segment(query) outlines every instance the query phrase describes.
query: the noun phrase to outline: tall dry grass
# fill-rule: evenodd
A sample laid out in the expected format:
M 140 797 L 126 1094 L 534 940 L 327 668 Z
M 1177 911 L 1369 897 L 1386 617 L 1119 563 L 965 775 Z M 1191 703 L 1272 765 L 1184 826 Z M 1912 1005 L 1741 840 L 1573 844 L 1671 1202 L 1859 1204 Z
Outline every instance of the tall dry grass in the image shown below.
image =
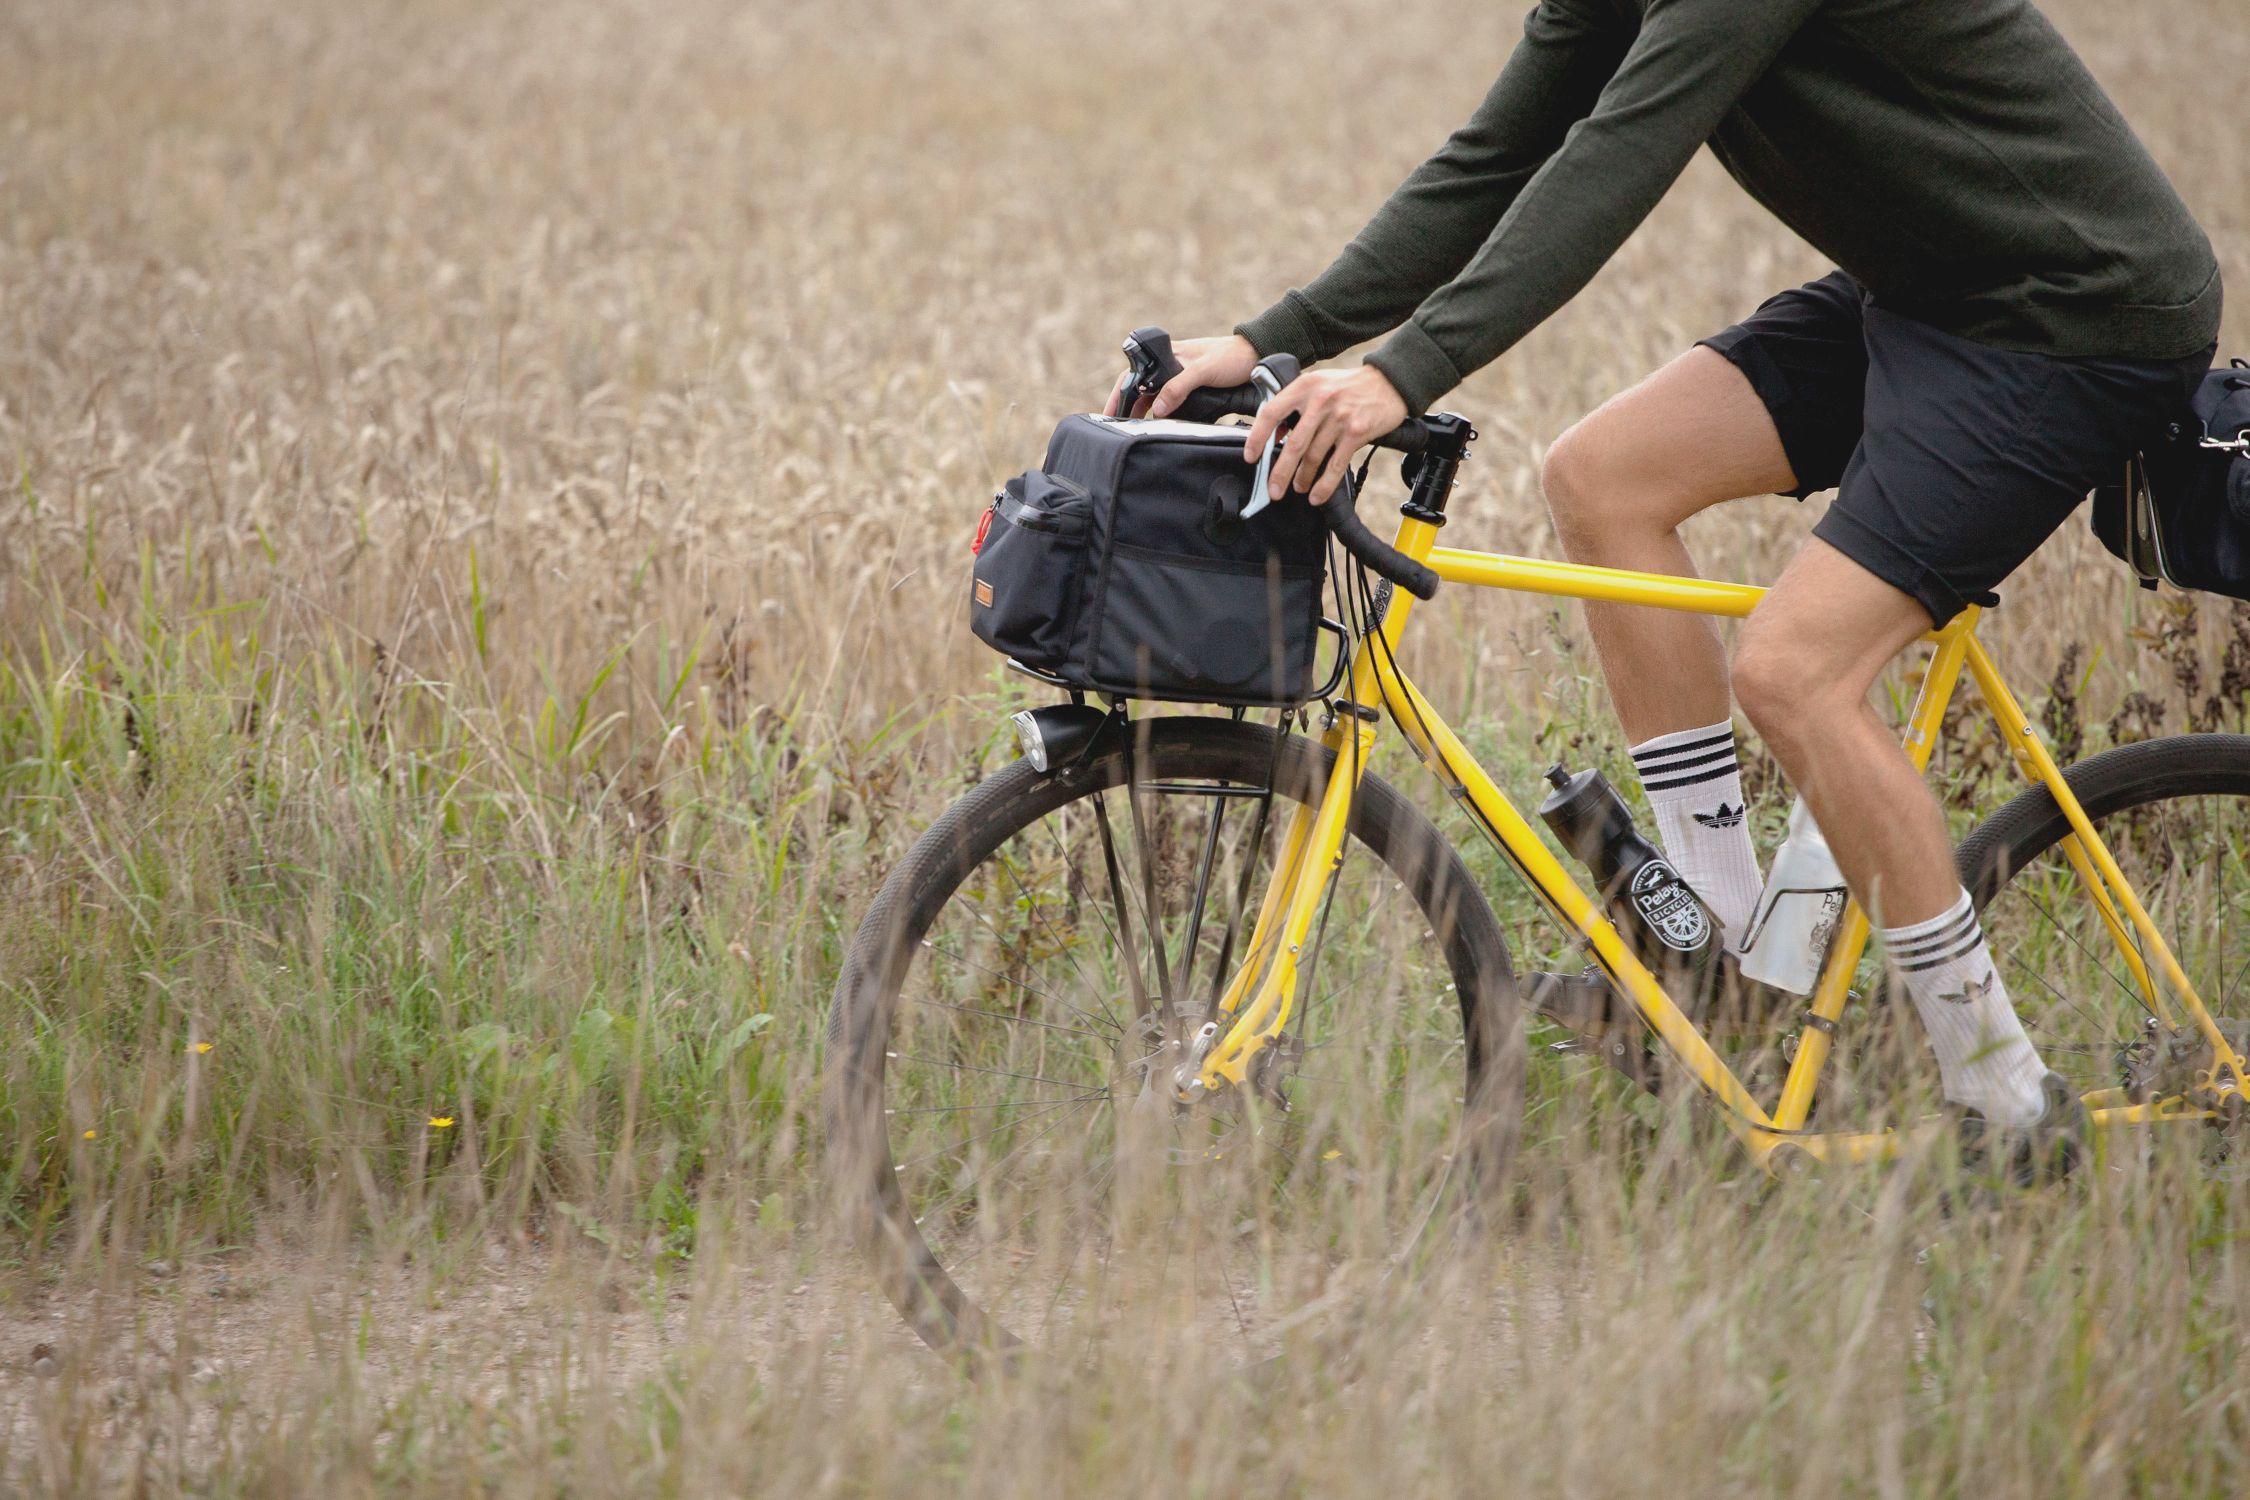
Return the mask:
M 1386 189 L 1476 99 L 1516 20 L 1467 5 L 1400 21 L 1376 4 L 1327 5 L 1267 37 L 1226 13 L 1180 5 L 757 8 L 407 5 L 291 15 L 246 2 L 204 7 L 30 5 L 11 7 L 5 424 L 21 505 L 8 508 L 6 620 L 24 640 L 46 612 L 132 596 L 145 549 L 162 602 L 254 598 L 277 645 L 343 643 L 364 667 L 375 642 L 417 667 L 469 656 L 460 619 L 472 546 L 490 604 L 479 676 L 508 704 L 541 687 L 540 664 L 600 663 L 622 641 L 735 630 L 760 695 L 867 722 L 979 680 L 952 589 L 977 500 L 1107 379 L 1119 330 L 1155 318 L 1181 331 L 1222 327 L 1316 269 Z M 1533 477 L 1541 444 L 1602 397 L 1819 263 L 1703 161 L 1606 274 L 1563 315 L 1453 398 L 1486 432 L 1460 508 L 1462 536 L 1510 550 L 1551 547 Z M 2170 0 L 2155 16 L 2073 4 L 2058 11 L 2244 278 L 2243 145 L 2215 117 L 2246 42 L 2225 0 Z M 1709 517 L 1693 537 L 1714 574 L 1768 577 L 1810 519 L 1775 501 Z M 2070 630 L 2111 642 L 2123 599 L 2116 571 L 2073 530 L 2019 592 L 2071 595 Z M 1469 647 L 1493 675 L 1519 662 L 1505 628 Z M 2028 647 L 2063 623 L 2051 602 L 2021 616 Z M 1526 610 L 1461 602 L 1463 624 L 1505 624 Z
M 777 6 L 101 4 L 24 0 L 0 21 L 0 863 L 0 1483 L 27 1491 L 674 1492 L 1485 1486 L 1869 1493 L 2240 1490 L 2240 1204 L 2161 1174 L 1960 1222 L 1908 1177 L 1775 1201 L 1690 1125 L 1651 1132 L 1611 1089 L 1554 1082 L 1534 1100 L 1523 1225 L 1359 1332 L 1349 1367 L 1305 1362 L 1246 1386 L 1177 1327 L 1087 1373 L 1042 1368 L 969 1392 L 921 1362 L 811 1223 L 810 1102 L 825 988 L 872 885 L 915 828 L 1004 752 L 994 730 L 1019 694 L 972 645 L 958 603 L 965 544 L 983 496 L 1107 381 L 1125 328 L 1221 328 L 1309 274 L 1480 93 L 1517 27 L 1509 8 L 1338 3 L 1280 16 L 1162 3 Z M 1485 431 L 1456 510 L 1466 544 L 1549 551 L 1535 478 L 1541 445 L 1607 393 L 1819 264 L 1703 162 L 1579 302 L 1450 400 Z M 2031 565 L 1989 638 L 2084 745 L 2236 715 L 2224 612 L 2138 596 L 2075 524 Z M 2234 282 L 2250 287 L 2250 165 L 2228 115 L 2250 48 L 2236 0 L 2051 6 L 2205 220 Z M 1614 751 L 1573 621 L 1536 603 L 1453 594 L 1425 621 L 1417 672 L 1529 786 L 1532 735 Z M 1690 539 L 1717 576 L 1770 576 L 1818 508 L 1767 500 L 1699 520 Z

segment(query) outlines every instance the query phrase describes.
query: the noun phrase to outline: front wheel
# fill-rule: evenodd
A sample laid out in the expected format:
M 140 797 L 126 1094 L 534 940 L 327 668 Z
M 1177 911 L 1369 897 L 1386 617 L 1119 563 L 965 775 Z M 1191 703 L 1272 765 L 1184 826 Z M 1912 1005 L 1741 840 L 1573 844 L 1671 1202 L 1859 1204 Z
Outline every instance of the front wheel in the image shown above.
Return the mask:
M 2069 862 L 2070 826 L 2050 792 L 2037 786 L 2021 794 L 1975 830 L 1959 849 L 1958 862 L 2011 996 L 2048 1065 L 2084 1094 L 2115 1089 L 2125 1102 L 2141 1102 L 2183 1089 L 2196 1065 L 2209 1066 L 2207 1048 L 2183 1043 L 2176 1058 L 2157 1055 L 2144 986 Z M 2239 1037 L 2238 1019 L 2250 1012 L 2250 736 L 2212 734 L 2175 737 L 2117 747 L 2068 768 L 2065 779 L 2212 1015 Z M 2135 936 L 2131 951 L 2161 981 L 2158 961 Z
M 1129 1337 L 1150 1318 L 1197 1320 L 1248 1358 L 1267 1357 L 1291 1331 L 1349 1307 L 1408 1262 L 1470 1181 L 1489 1181 L 1512 1148 L 1523 1075 L 1516 989 L 1501 929 L 1458 857 L 1427 820 L 1377 777 L 1364 778 L 1314 957 L 1286 1033 L 1260 1056 L 1249 1083 L 1188 1107 L 1176 1104 L 1171 1060 L 1217 1011 L 1297 807 L 1317 801 L 1335 759 L 1312 742 L 1237 721 L 1189 717 L 1138 722 L 1085 763 L 1043 775 L 1021 760 L 970 791 L 931 827 L 886 881 L 854 940 L 831 1007 L 825 1092 L 827 1159 L 843 1212 L 908 1322 L 941 1352 L 978 1352 L 1027 1341 L 1078 1348 Z

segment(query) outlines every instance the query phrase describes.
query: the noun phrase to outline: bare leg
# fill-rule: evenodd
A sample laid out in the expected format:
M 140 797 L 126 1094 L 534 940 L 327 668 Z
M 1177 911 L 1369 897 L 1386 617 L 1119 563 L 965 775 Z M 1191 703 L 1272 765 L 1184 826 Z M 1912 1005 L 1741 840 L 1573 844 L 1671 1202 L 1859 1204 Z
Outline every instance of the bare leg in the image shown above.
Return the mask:
M 1542 478 L 1563 547 L 1574 560 L 1635 571 L 1693 576 L 1696 567 L 1676 529 L 1687 517 L 1718 502 L 1791 488 L 1795 480 L 1771 418 L 1744 375 L 1716 352 L 1697 346 L 1597 410 L 1563 435 L 1549 451 Z M 1725 652 L 1714 622 L 1693 614 L 1587 602 L 1588 625 L 1666 854 L 1738 944 L 1747 932 L 1762 886 L 1734 747 Z
M 1816 537 L 1807 544 L 1747 623 L 1736 656 L 1733 683 L 1742 707 L 1813 811 L 1854 893 L 1876 924 L 1935 1052 L 1948 1098 L 2000 1126 L 2029 1126 L 2045 1117 L 2050 1105 L 2043 1061 L 2016 1013 L 1954 866 L 1942 811 L 1891 728 L 1868 706 L 1867 691 L 1886 662 L 1928 627 L 1928 616 L 1917 602 Z
M 1695 564 L 1676 529 L 1686 518 L 1723 500 L 1787 491 L 1797 483 L 1770 416 L 1745 377 L 1725 357 L 1698 345 L 1572 426 L 1549 450 L 1541 477 L 1561 543 L 1574 561 L 1647 572 L 1695 575 Z M 1586 617 L 1619 716 L 1631 743 L 1720 721 L 1730 715 L 1725 651 L 1713 621 L 1689 614 L 1588 601 Z
M 1880 926 L 1900 927 L 1939 915 L 1958 899 L 1960 890 L 1941 809 L 1902 748 L 1897 730 L 1879 718 L 1866 697 L 1882 666 L 1930 626 L 1919 603 L 1816 537 L 1808 542 L 1745 626 L 1733 672 L 1734 691 L 1745 713 L 1812 810 L 1855 894 Z
M 1866 702 L 1876 674 L 1929 624 L 1921 605 L 1818 539 L 1809 542 L 1744 627 L 1732 675 L 1733 694 L 1813 811 L 1860 903 L 1880 925 L 1935 1050 L 1948 1097 L 2003 1125 L 2024 1125 L 2044 1115 L 2043 1065 L 2013 1009 L 1955 873 L 1942 813 L 1895 735 Z M 1685 517 L 1729 498 L 1793 488 L 1795 480 L 1769 415 L 1745 379 L 1724 357 L 1698 347 L 1589 416 L 1551 449 L 1543 479 L 1565 549 L 1577 560 L 1648 572 L 1693 573 L 1693 563 L 1676 530 Z M 1745 824 L 1713 833 L 1711 812 L 1685 822 L 1681 808 L 1715 775 L 1734 788 L 1727 665 L 1716 629 L 1698 616 L 1588 603 L 1588 622 L 1667 850 L 1700 892 L 1741 905 L 1758 880 Z

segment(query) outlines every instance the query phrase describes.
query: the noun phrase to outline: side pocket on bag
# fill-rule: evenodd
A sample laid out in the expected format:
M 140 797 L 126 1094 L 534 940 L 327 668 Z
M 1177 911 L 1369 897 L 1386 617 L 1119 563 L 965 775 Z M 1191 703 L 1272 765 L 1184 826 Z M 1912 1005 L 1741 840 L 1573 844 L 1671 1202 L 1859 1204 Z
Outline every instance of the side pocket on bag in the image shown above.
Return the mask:
M 2235 457 L 2228 470 L 2224 490 L 2228 509 L 2238 527 L 2250 529 L 2250 457 Z
M 1160 698 L 1252 704 L 1293 702 L 1309 691 L 1317 643 L 1322 571 L 1318 568 L 1270 566 L 1190 557 L 1121 544 L 1112 548 L 1090 664 L 1096 682 L 1114 689 Z
M 1025 664 L 1049 670 L 1063 665 L 1075 621 L 1092 515 L 1091 499 L 1082 487 L 1035 470 L 1011 480 L 994 502 L 972 570 L 970 617 L 973 632 L 991 647 Z

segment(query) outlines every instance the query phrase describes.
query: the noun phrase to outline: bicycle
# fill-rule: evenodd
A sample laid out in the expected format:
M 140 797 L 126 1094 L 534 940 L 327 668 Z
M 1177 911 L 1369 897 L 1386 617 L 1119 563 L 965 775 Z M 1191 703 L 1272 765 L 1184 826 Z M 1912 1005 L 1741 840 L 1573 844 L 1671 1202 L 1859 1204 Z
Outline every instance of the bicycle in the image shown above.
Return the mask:
M 1936 1121 L 1833 1130 L 1814 1116 L 1871 931 L 1856 901 L 1846 905 L 1769 1109 L 1721 1052 L 1702 1018 L 1649 969 L 1400 665 L 1415 606 L 1441 583 L 1741 617 L 1763 597 L 1758 587 L 1441 547 L 1455 479 L 1476 435 L 1465 418 L 1442 412 L 1410 421 L 1374 445 L 1403 454 L 1408 493 L 1391 543 L 1365 528 L 1348 487 L 1322 510 L 1350 565 L 1331 569 L 1345 619 L 1317 739 L 1293 710 L 1271 729 L 1234 713 L 1132 718 L 1129 704 L 1072 702 L 1020 716 L 1027 754 L 956 801 L 889 875 L 851 945 L 830 1012 L 825 1100 L 829 1164 L 850 1222 L 895 1304 L 932 1347 L 958 1353 L 1130 1329 L 1135 1298 L 1167 1297 L 1263 1352 L 1404 1262 L 1447 1210 L 1482 1197 L 1512 1155 L 1523 1088 L 1527 1004 L 1589 1037 L 1639 1083 L 1661 1070 L 1685 1078 L 1766 1171 L 1890 1160 L 1932 1139 Z M 2250 1097 L 2250 1033 L 2223 1009 L 2250 969 L 2232 967 L 2232 912 L 2248 890 L 2250 735 L 2201 734 L 2122 745 L 2062 769 L 1978 639 L 1976 607 L 1922 638 L 1930 653 L 1903 737 L 1924 774 L 1963 676 L 1974 682 L 2026 788 L 1974 827 L 1956 860 L 2044 1055 L 2080 1089 L 2099 1141 L 2125 1128 L 2193 1128 L 2208 1155 L 2228 1150 Z M 1587 975 L 1516 976 L 1506 936 L 1457 847 L 1370 766 L 1384 716 L 1591 963 Z M 1205 422 L 1255 409 L 1258 388 L 1198 392 L 1180 415 Z M 1325 1240 L 1291 1251 L 1289 1232 L 1309 1225 Z

